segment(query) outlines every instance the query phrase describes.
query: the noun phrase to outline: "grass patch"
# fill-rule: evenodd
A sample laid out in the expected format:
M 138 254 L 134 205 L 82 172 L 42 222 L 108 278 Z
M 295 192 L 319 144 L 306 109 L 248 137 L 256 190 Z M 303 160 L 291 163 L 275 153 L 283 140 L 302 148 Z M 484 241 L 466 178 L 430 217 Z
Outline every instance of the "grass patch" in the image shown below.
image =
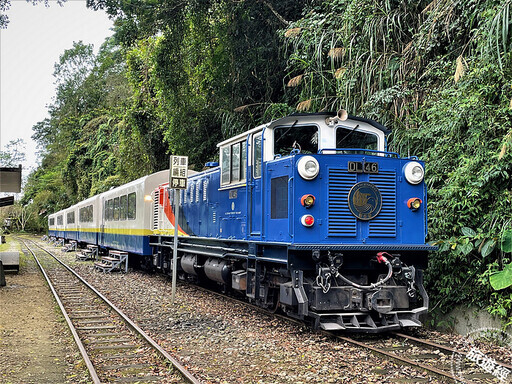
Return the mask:
M 6 243 L 2 244 L 0 244 L 0 252 L 9 251 L 21 251 L 21 246 L 19 242 L 15 240 L 14 239 L 11 235 L 5 235 Z

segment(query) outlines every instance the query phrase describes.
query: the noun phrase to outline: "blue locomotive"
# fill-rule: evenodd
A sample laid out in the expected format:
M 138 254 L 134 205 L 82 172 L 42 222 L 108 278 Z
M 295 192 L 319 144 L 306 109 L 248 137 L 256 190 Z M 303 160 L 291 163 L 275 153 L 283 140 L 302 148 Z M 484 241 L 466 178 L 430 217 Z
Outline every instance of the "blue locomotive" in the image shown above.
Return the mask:
M 274 309 L 279 308 L 292 317 L 311 321 L 316 328 L 376 332 L 421 326 L 419 316 L 428 311 L 428 297 L 423 286 L 423 271 L 427 265 L 427 254 L 436 248 L 427 244 L 427 193 L 424 178 L 424 164 L 416 158 L 401 158 L 398 154 L 387 151 L 387 129 L 376 121 L 347 115 L 344 110 L 335 114 L 296 114 L 262 125 L 218 144 L 221 163 L 210 163 L 211 168 L 188 177 L 188 188 L 180 192 L 181 213 L 177 223 L 173 212 L 174 192 L 163 183 L 152 193 L 153 209 L 149 239 L 153 252 L 145 257 L 146 264 L 166 272 L 170 271 L 174 229 L 179 231 L 179 273 L 184 278 L 218 283 L 226 289 L 239 292 L 260 306 Z

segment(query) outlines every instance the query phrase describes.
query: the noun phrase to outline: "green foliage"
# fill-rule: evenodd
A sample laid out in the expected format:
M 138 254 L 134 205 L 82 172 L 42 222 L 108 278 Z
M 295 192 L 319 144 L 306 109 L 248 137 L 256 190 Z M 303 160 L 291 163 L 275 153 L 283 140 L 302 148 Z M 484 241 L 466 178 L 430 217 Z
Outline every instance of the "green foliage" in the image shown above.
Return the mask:
M 501 290 L 510 286 L 512 286 L 512 263 L 504 265 L 503 270 L 499 271 L 492 271 L 495 269 L 495 265 L 492 266 L 492 269 L 488 270 L 490 272 L 489 279 L 491 285 L 494 290 Z M 512 229 L 508 229 L 503 232 L 500 242 L 499 242 L 501 251 L 505 253 L 512 253 Z
M 495 290 L 500 290 L 508 287 L 512 285 L 512 264 L 507 264 L 502 271 L 497 272 L 489 276 L 491 286 Z
M 488 276 L 502 268 L 504 261 L 498 244 L 504 229 L 510 226 L 512 214 L 512 174 L 511 45 L 509 9 L 512 1 L 424 1 L 386 2 L 341 0 L 313 2 L 303 13 L 303 18 L 291 24 L 282 34 L 288 48 L 288 102 L 303 110 L 333 109 L 343 107 L 352 113 L 376 119 L 393 129 L 389 148 L 404 155 L 414 154 L 426 161 L 429 196 L 429 238 L 440 246 L 440 251 L 431 255 L 426 277 L 427 287 L 435 309 L 445 313 L 457 303 L 471 303 L 484 307 L 491 300 L 490 312 L 511 317 L 508 289 L 493 293 Z
M 105 9 L 115 20 L 115 34 L 102 46 L 98 55 L 94 55 L 91 46 L 78 42 L 60 56 L 54 72 L 57 89 L 54 103 L 49 107 L 50 117 L 35 124 L 33 137 L 38 143 L 43 155 L 41 167 L 32 175 L 25 194 L 27 203 L 32 199 L 41 213 L 37 226 L 43 226 L 47 213 L 146 174 L 167 168 L 170 154 L 184 154 L 190 157 L 189 164 L 200 170 L 204 163 L 217 157 L 216 144 L 223 139 L 258 124 L 266 110 L 265 118 L 279 116 L 290 110 L 283 101 L 282 75 L 287 61 L 282 54 L 282 41 L 277 31 L 290 20 L 296 20 L 300 15 L 304 1 L 277 1 L 244 3 L 220 1 L 191 2 L 140 0 L 121 2 L 114 0 L 88 0 L 88 7 Z M 58 184 L 49 195 L 45 189 L 47 175 L 58 179 Z
M 508 229 L 503 232 L 503 233 L 500 244 L 501 250 L 506 253 L 512 253 L 512 229 Z
M 0 166 L 5 167 L 18 167 L 24 161 L 26 157 L 25 152 L 25 143 L 23 139 L 19 138 L 18 139 L 12 140 L 5 146 L 5 150 L 2 151 L 0 147 Z
M 41 227 L 47 213 L 142 175 L 166 168 L 169 154 L 187 154 L 196 169 L 217 156 L 215 143 L 256 125 L 294 112 L 345 109 L 351 113 L 375 119 L 392 129 L 389 148 L 403 156 L 416 155 L 427 162 L 426 177 L 429 194 L 429 240 L 439 245 L 441 251 L 431 254 L 426 279 L 434 310 L 444 313 L 459 303 L 480 305 L 512 323 L 512 295 L 508 286 L 495 292 L 490 281 L 497 287 L 507 286 L 510 271 L 508 232 L 512 219 L 512 49 L 510 7 L 512 0 L 430 1 L 321 0 L 236 2 L 219 0 L 185 2 L 174 0 L 88 0 L 88 7 L 105 10 L 115 21 L 115 33 L 95 57 L 88 46 L 78 42 L 61 56 L 55 68 L 57 91 L 55 102 L 49 109 L 50 117 L 34 125 L 34 136 L 43 151 L 42 166 L 29 177 L 25 195 L 26 203 L 32 199 Z

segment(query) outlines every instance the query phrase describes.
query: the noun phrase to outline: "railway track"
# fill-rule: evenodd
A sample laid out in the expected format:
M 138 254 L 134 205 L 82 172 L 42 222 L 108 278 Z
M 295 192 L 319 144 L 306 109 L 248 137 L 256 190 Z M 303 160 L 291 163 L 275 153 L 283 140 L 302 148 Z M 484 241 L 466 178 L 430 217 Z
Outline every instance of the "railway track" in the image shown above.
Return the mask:
M 70 329 L 86 365 L 93 383 L 117 382 L 122 383 L 192 383 L 197 384 L 201 382 L 125 315 L 104 296 L 50 252 L 31 240 L 18 238 L 23 247 L 34 257 L 54 296 Z
M 467 353 L 458 349 L 422 338 L 399 332 L 393 332 L 388 334 L 370 335 L 365 334 L 349 336 L 332 331 L 319 330 L 318 332 L 330 338 L 351 344 L 370 351 L 375 354 L 400 364 L 416 368 L 420 373 L 427 372 L 429 377 L 425 382 L 445 383 L 484 384 L 491 383 L 510 382 L 510 378 L 506 381 L 501 381 L 491 374 L 484 372 L 473 363 L 464 371 L 462 380 L 453 375 L 451 359 L 453 354 L 465 357 Z M 265 309 L 241 299 L 195 285 L 198 290 L 204 291 L 234 302 L 240 303 L 271 316 L 303 326 L 303 322 Z M 499 361 L 499 365 L 512 371 L 512 364 Z M 424 382 L 419 376 L 409 381 L 405 377 L 403 382 Z
M 422 382 L 451 383 L 458 380 L 453 376 L 451 360 L 453 354 L 465 356 L 465 352 L 456 349 L 451 346 L 445 345 L 422 338 L 398 332 L 382 335 L 371 336 L 365 335 L 348 336 L 334 332 L 320 331 L 325 336 L 366 349 L 383 358 L 391 360 L 398 364 L 414 367 L 418 372 L 418 376 L 410 381 L 404 378 L 405 382 Z M 501 382 L 490 373 L 486 373 L 473 364 L 464 374 L 464 379 L 457 381 L 465 383 L 496 383 Z M 242 300 L 199 286 L 195 286 L 196 289 L 210 293 L 228 300 L 237 302 L 248 306 L 266 314 L 280 318 L 286 321 L 304 325 L 304 323 L 282 315 L 274 313 Z M 500 362 L 500 365 L 512 371 L 512 365 Z

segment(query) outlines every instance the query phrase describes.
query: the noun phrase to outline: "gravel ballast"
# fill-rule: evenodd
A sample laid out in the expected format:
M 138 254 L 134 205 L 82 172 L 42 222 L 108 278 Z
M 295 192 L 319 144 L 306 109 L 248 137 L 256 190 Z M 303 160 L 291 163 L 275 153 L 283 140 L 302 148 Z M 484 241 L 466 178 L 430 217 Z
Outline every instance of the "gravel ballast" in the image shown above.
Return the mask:
M 195 375 L 206 383 L 359 383 L 440 382 L 421 371 L 378 357 L 363 349 L 317 333 L 304 326 L 281 319 L 200 289 L 191 284 L 178 283 L 175 304 L 171 304 L 171 279 L 167 276 L 130 270 L 128 274 L 115 273 L 105 274 L 95 271 L 91 262 L 74 262 L 74 254 L 62 254 L 58 256 L 73 266 L 77 272 L 96 287 L 190 370 Z

